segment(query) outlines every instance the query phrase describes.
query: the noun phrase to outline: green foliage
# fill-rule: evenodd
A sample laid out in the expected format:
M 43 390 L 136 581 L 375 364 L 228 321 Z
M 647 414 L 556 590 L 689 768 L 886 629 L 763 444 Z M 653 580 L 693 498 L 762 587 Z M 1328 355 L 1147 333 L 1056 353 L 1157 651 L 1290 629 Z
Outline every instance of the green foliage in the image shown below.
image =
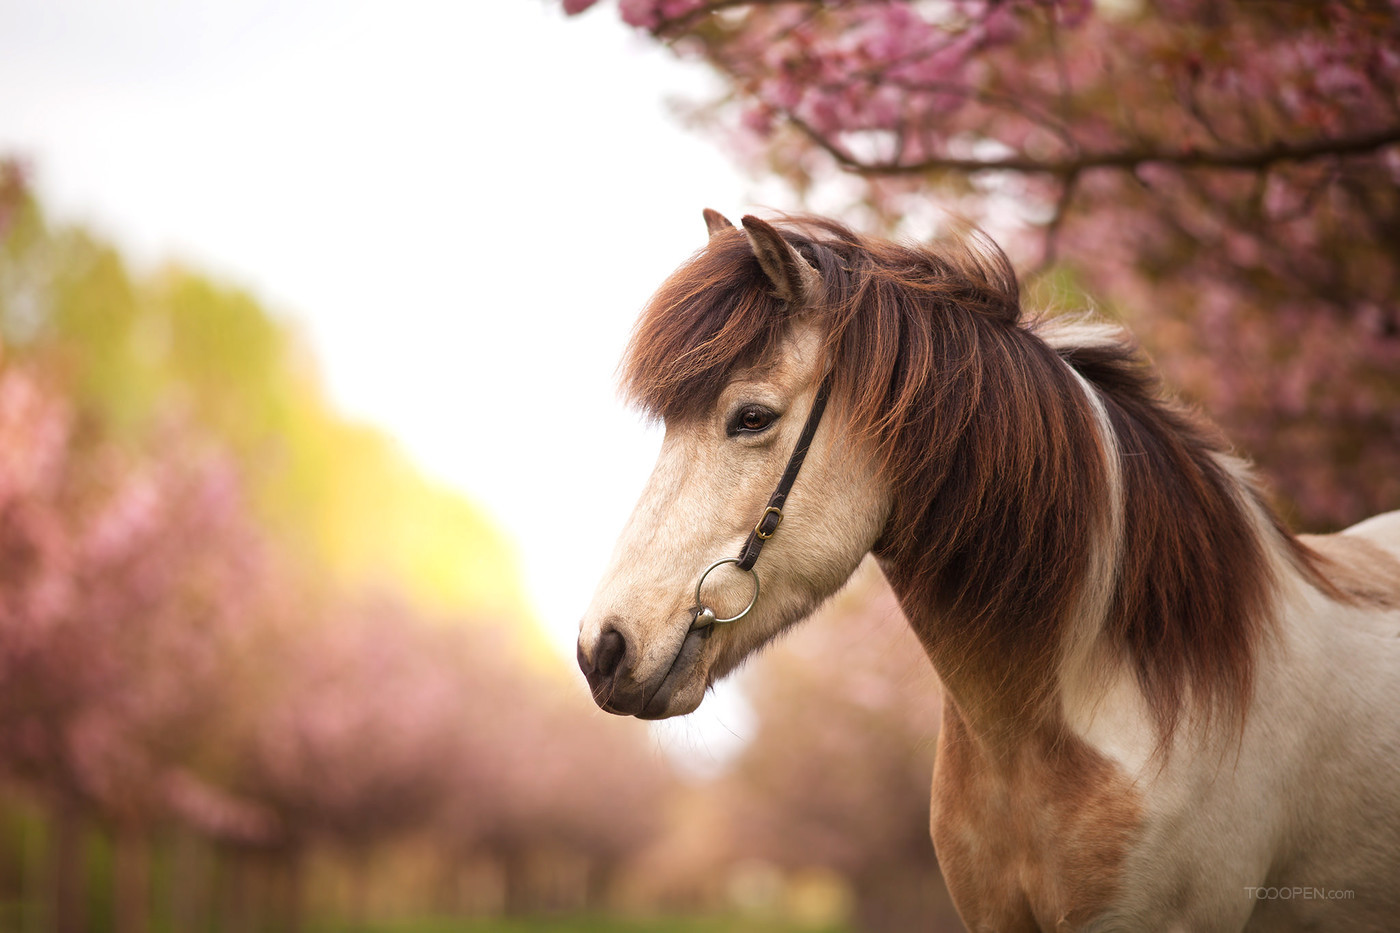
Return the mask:
M 424 478 L 386 435 L 342 417 L 326 399 L 309 353 L 294 329 L 268 312 L 253 296 L 175 265 L 150 273 L 133 273 L 115 248 L 81 229 L 51 228 L 32 199 L 25 195 L 10 213 L 0 248 L 0 343 L 10 352 L 38 358 L 70 388 L 88 422 L 136 446 L 168 423 L 194 425 L 236 456 L 252 484 L 260 519 L 298 557 L 324 572 L 332 585 L 375 586 L 408 593 L 430 609 L 517 619 L 526 612 L 511 550 L 480 512 L 456 493 Z

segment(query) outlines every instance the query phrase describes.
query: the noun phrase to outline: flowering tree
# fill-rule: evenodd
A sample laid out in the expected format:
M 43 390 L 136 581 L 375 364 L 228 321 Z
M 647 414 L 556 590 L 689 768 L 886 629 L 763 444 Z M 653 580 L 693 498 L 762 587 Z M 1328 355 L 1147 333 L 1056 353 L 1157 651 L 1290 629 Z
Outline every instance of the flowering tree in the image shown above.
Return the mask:
M 1400 201 L 1400 8 L 1382 0 L 1281 4 L 1195 0 L 908 0 L 825 3 L 812 0 L 621 0 L 621 15 L 686 58 L 705 61 L 724 81 L 724 94 L 696 112 L 756 170 L 786 179 L 811 205 L 898 233 L 925 236 L 939 227 L 938 205 L 980 222 L 1028 269 L 1053 272 L 1054 291 L 1088 291 L 1127 317 L 1178 387 L 1205 404 L 1262 464 L 1308 524 L 1333 525 L 1400 502 Z M 571 13 L 589 7 L 589 0 L 565 0 Z
M 611 863 L 646 837 L 665 773 L 638 745 L 642 738 L 622 724 L 599 716 L 591 705 L 526 659 L 519 632 L 485 621 L 435 620 L 389 598 L 341 599 L 311 619 L 299 618 L 274 635 L 259 653 L 268 683 L 235 743 L 242 773 L 234 782 L 239 791 L 276 808 L 287 854 L 318 842 L 333 844 L 368 871 L 375 846 L 413 833 L 440 846 L 446 872 L 479 857 L 492 860 L 505 875 L 507 909 L 538 907 L 543 893 L 532 886 L 527 867 L 540 855 L 562 855 L 604 873 Z M 630 801 L 625 809 L 615 806 L 618 795 Z
M 579 687 L 547 677 L 522 677 L 518 667 L 481 665 L 473 676 L 474 742 L 464 745 L 457 771 L 480 782 L 464 788 L 447 807 L 444 834 L 464 858 L 483 855 L 495 860 L 504 872 L 506 909 L 514 913 L 543 907 L 599 908 L 624 859 L 639 849 L 658 832 L 664 793 L 671 788 L 669 773 L 635 725 L 600 715 Z M 567 896 L 550 895 L 529 869 L 540 854 L 582 866 L 582 886 Z
M 0 783 L 48 805 L 49 924 L 59 932 L 86 928 L 83 847 L 92 827 L 112 845 L 117 933 L 142 930 L 149 917 L 150 847 L 174 843 L 218 862 L 221 880 L 183 885 L 181 929 L 220 909 L 234 926 L 267 914 L 291 928 L 299 915 L 302 853 L 309 847 L 349 854 L 364 868 L 407 833 L 434 842 L 447 872 L 476 857 L 506 865 L 515 905 L 532 906 L 550 892 L 506 863 L 535 866 L 555 855 L 598 878 L 648 831 L 667 774 L 639 737 L 541 670 L 497 534 L 467 501 L 422 479 L 382 435 L 335 416 L 303 368 L 288 332 L 249 297 L 179 269 L 133 277 L 116 249 L 80 229 L 48 226 L 16 164 L 0 159 Z
M 929 784 L 941 706 L 935 678 L 890 589 L 872 563 L 864 565 L 848 588 L 791 636 L 758 661 L 745 682 L 758 718 L 757 731 L 719 795 L 730 821 L 733 849 L 794 869 L 823 867 L 850 879 L 862 927 L 873 930 L 897 930 L 957 925 L 946 892 L 937 881 L 937 865 L 929 838 Z
M 57 732 L 67 743 L 65 766 L 86 805 L 106 826 L 115 844 L 115 917 L 119 933 L 132 933 L 147 927 L 151 835 L 170 816 L 189 817 L 174 801 L 182 799 L 171 791 L 201 787 L 212 736 L 239 696 L 233 667 L 256 617 L 265 579 L 262 543 L 249 518 L 234 465 L 214 450 L 204 450 L 181 428 L 165 437 L 160 460 L 110 450 L 87 465 L 115 486 L 83 527 L 74 582 L 79 597 L 59 643 L 61 663 L 92 674 L 86 694 Z M 252 822 L 236 828 L 259 835 L 271 829 L 250 805 Z M 49 684 L 67 685 L 79 678 L 50 671 Z
M 117 920 L 123 930 L 140 929 L 146 916 L 146 837 L 154 822 L 172 813 L 166 788 L 199 789 L 196 773 L 208 731 L 230 701 L 228 659 L 236 655 L 260 578 L 260 549 L 239 497 L 238 483 L 227 461 L 178 433 L 164 438 L 162 459 L 154 460 L 88 436 L 61 394 L 24 365 L 6 362 L 0 372 L 0 592 L 0 772 L 44 791 L 55 814 L 56 927 L 71 928 L 81 922 L 69 912 L 78 900 L 71 889 L 78 875 L 76 821 L 89 814 L 109 826 L 117 846 Z
M 329 839 L 352 847 L 366 847 L 387 836 L 422 824 L 436 812 L 453 785 L 464 778 L 450 767 L 469 727 L 466 659 L 447 632 L 433 629 L 401 604 L 387 599 L 340 605 L 320 620 L 301 619 L 261 655 L 271 682 L 250 728 L 245 786 L 258 797 L 275 803 L 290 831 L 304 837 Z
M 517 571 L 497 530 L 470 501 L 425 477 L 383 432 L 347 420 L 326 398 L 309 352 L 296 333 L 244 292 L 172 263 L 150 273 L 134 274 L 114 245 L 81 228 L 49 221 L 27 185 L 24 170 L 0 156 L 0 340 L 21 356 L 41 358 L 46 371 L 61 377 L 83 416 L 130 439 L 173 415 L 216 438 L 238 465 L 261 524 L 281 548 L 313 566 L 321 577 L 351 588 L 368 583 L 405 592 L 415 603 L 469 615 L 520 616 L 525 609 Z

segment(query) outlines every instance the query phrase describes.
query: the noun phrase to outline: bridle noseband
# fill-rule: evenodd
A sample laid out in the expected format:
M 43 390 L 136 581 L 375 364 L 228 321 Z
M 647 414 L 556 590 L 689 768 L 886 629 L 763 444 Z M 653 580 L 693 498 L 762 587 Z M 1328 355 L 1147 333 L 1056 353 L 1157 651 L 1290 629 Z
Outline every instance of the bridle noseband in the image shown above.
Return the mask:
M 826 407 L 830 389 L 831 375 L 829 370 L 820 383 L 809 414 L 786 466 L 761 516 L 749 534 L 737 557 L 722 558 L 709 565 L 701 575 L 695 589 L 695 615 L 691 630 L 712 630 L 713 626 L 729 624 L 737 621 L 749 613 L 757 602 L 760 590 L 760 579 L 753 568 L 765 543 L 775 534 L 783 518 L 783 507 L 805 459 Z M 733 617 L 717 618 L 715 612 L 703 602 L 701 591 L 705 580 L 712 571 L 725 564 L 733 564 L 737 569 L 749 573 L 753 579 L 753 594 L 747 606 Z

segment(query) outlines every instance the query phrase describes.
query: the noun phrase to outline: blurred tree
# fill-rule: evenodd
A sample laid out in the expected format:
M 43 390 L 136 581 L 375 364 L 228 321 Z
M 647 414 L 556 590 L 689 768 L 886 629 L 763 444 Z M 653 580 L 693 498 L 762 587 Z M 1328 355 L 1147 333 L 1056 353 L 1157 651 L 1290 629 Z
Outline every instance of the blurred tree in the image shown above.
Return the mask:
M 1024 267 L 1053 272 L 1052 291 L 1099 295 L 1126 316 L 1177 387 L 1205 405 L 1260 463 L 1308 526 L 1331 527 L 1400 504 L 1400 100 L 1400 6 L 1381 0 L 1269 3 L 1246 0 L 894 0 L 880 3 L 740 0 L 620 0 L 621 15 L 686 58 L 706 62 L 724 83 L 720 95 L 693 113 L 756 171 L 786 180 L 811 205 L 896 234 L 928 236 L 941 226 L 939 206 L 967 216 L 986 227 Z M 588 8 L 592 0 L 564 0 L 569 13 Z
M 929 791 L 941 705 L 934 673 L 878 569 L 868 560 L 846 590 L 746 672 L 744 683 L 759 719 L 756 732 L 718 795 L 731 822 L 734 848 L 794 870 L 820 866 L 835 871 L 853 883 L 860 929 L 883 931 L 958 927 L 929 840 Z
M 441 808 L 445 795 L 466 776 L 448 766 L 471 726 L 469 696 L 472 657 L 462 650 L 460 632 L 430 626 L 399 603 L 382 600 L 335 608 L 321 621 L 305 620 L 282 636 L 271 655 L 262 655 L 271 687 L 262 698 L 241 762 L 247 773 L 243 786 L 257 797 L 274 803 L 290 832 L 363 849 L 393 835 L 422 826 Z
M 393 599 L 363 599 L 331 606 L 322 619 L 292 627 L 259 654 L 268 686 L 232 743 L 238 793 L 273 806 L 283 831 L 279 844 L 290 863 L 311 846 L 329 844 L 352 855 L 362 877 L 355 888 L 368 897 L 373 853 L 386 843 L 412 834 L 440 845 L 446 874 L 483 856 L 499 867 L 505 882 L 504 907 L 517 912 L 558 905 L 576 908 L 601 898 L 610 868 L 648 837 L 667 775 L 660 762 L 640 749 L 641 735 L 599 715 L 590 704 L 529 664 L 518 643 L 499 627 L 434 624 Z M 572 899 L 556 905 L 532 868 L 542 861 L 586 866 L 587 875 Z M 365 902 L 350 905 L 356 920 L 364 920 Z M 630 801 L 625 809 L 615 806 L 618 795 Z
M 506 910 L 518 913 L 542 907 L 599 909 L 607 901 L 616 875 L 628 855 L 643 847 L 657 834 L 666 791 L 671 790 L 671 774 L 635 725 L 600 713 L 583 690 L 544 678 L 519 676 L 519 665 L 477 665 L 472 678 L 478 741 L 461 749 L 471 757 L 454 770 L 476 777 L 481 782 L 457 797 L 447 812 L 443 830 L 463 858 L 486 853 L 504 868 Z M 542 856 L 555 862 L 570 861 L 574 883 L 569 893 L 549 892 L 533 866 Z
M 599 713 L 583 693 L 541 669 L 523 616 L 511 555 L 480 515 L 460 497 L 423 479 L 381 434 L 339 418 L 325 402 L 296 337 L 247 296 L 177 268 L 134 277 L 116 250 L 78 229 L 49 230 L 14 164 L 0 161 L 0 785 L 47 802 L 50 887 L 45 921 L 59 933 L 106 926 L 108 903 L 115 933 L 135 933 L 150 925 L 153 852 L 176 837 L 174 928 L 195 928 L 221 912 L 220 929 L 297 928 L 307 851 L 351 853 L 364 883 L 390 843 L 429 839 L 448 874 L 469 856 L 501 864 L 512 908 L 596 903 L 610 870 L 649 836 L 669 775 L 636 730 Z M 84 891 L 85 845 L 110 842 L 113 891 Z
M 116 933 L 144 930 L 149 912 L 151 835 L 173 811 L 168 790 L 171 780 L 193 781 L 218 749 L 210 746 L 221 722 L 241 699 L 235 666 L 261 610 L 259 605 L 267 579 L 261 535 L 251 522 L 234 466 L 223 455 L 191 445 L 189 433 L 165 435 L 159 459 L 132 463 L 129 453 L 94 458 L 91 465 L 102 481 L 116 486 L 84 529 L 73 581 L 78 596 L 57 663 L 73 673 L 60 678 L 58 665 L 47 671 L 47 685 L 86 681 L 87 696 L 69 710 L 67 720 L 42 719 L 39 726 L 66 739 L 67 759 L 43 777 L 51 783 L 70 768 L 73 785 L 111 833 L 114 844 L 114 913 Z
M 218 438 L 239 462 L 264 525 L 339 585 L 377 586 L 407 593 L 427 608 L 484 617 L 521 618 L 527 611 L 511 547 L 483 515 L 459 495 L 426 479 L 384 433 L 347 421 L 325 399 L 309 353 L 288 324 L 273 317 L 246 293 L 219 285 L 176 266 L 134 278 L 116 249 L 78 228 L 50 228 L 14 162 L 0 161 L 0 339 L 14 352 L 38 358 L 73 388 L 80 408 L 108 429 L 137 444 L 167 419 L 183 420 Z
M 164 790 L 168 779 L 199 766 L 212 726 L 234 699 L 230 668 L 260 589 L 262 548 L 239 497 L 238 483 L 226 459 L 181 437 L 165 437 L 160 460 L 137 458 L 82 431 L 68 403 L 29 369 L 6 360 L 0 373 L 0 552 L 0 773 L 24 782 L 49 799 L 57 829 L 53 865 L 57 927 L 75 929 L 78 826 L 85 816 L 98 816 L 116 841 L 115 914 L 119 930 L 140 930 L 147 912 L 147 837 L 154 823 L 168 814 Z

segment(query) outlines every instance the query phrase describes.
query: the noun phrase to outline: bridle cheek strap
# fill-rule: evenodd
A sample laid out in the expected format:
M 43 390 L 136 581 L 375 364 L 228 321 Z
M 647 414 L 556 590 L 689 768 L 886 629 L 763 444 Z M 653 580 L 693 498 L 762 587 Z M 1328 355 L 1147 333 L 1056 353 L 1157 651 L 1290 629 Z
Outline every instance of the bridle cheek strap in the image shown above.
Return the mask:
M 696 585 L 695 596 L 696 608 L 691 630 L 704 630 L 707 637 L 712 626 L 736 622 L 749 612 L 757 602 L 760 586 L 758 575 L 753 568 L 765 543 L 775 534 L 783 519 L 783 507 L 807 455 L 824 413 L 829 396 L 831 375 L 829 371 L 820 383 L 810 411 L 784 471 L 767 504 L 766 508 L 753 528 L 736 558 L 724 558 L 713 563 L 702 573 Z M 732 617 L 721 619 L 703 601 L 701 590 L 708 575 L 717 568 L 727 563 L 753 576 L 753 595 L 747 607 Z
M 812 407 L 787 464 L 759 520 L 751 531 L 739 554 L 737 568 L 746 571 L 751 570 L 767 540 L 775 534 L 783 518 L 783 507 L 807 455 L 822 418 L 828 399 L 831 378 L 829 372 L 819 385 Z

